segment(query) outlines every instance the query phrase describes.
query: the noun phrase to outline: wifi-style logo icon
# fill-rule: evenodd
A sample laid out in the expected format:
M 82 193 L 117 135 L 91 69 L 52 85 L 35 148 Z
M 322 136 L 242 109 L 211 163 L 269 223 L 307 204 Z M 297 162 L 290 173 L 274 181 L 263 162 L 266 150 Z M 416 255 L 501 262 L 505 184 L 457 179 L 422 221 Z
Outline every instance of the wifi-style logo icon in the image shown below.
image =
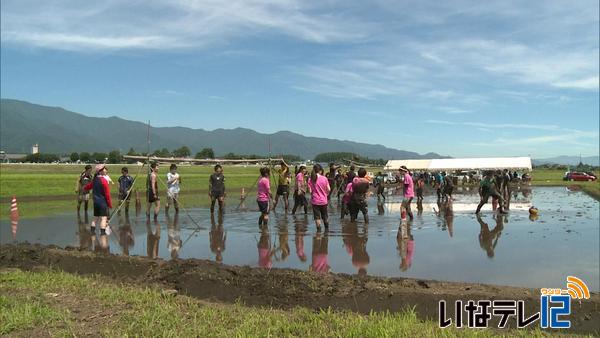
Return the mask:
M 571 297 L 573 299 L 590 299 L 590 294 L 589 289 L 584 281 L 574 276 L 567 276 L 567 292 Z

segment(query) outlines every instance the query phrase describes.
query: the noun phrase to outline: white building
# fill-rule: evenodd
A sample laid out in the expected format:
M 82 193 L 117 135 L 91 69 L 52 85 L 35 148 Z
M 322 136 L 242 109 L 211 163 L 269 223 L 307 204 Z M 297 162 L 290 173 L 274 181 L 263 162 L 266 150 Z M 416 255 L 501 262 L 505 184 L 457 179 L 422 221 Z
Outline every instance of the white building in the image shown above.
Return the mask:
M 412 170 L 439 171 L 472 170 L 497 170 L 501 169 L 518 170 L 532 170 L 532 163 L 530 157 L 495 157 L 493 158 L 462 158 L 440 159 L 434 159 L 416 160 L 412 159 L 404 160 L 391 160 L 386 163 L 385 170 L 397 170 L 403 165 Z

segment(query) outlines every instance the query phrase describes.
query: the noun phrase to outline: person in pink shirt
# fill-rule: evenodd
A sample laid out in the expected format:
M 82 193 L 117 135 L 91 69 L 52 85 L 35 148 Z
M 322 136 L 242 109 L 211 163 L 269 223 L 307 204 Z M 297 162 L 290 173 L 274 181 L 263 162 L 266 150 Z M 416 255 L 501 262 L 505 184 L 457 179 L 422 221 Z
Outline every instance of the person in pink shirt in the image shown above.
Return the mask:
M 257 184 L 257 201 L 261 214 L 258 221 L 259 226 L 266 226 L 268 223 L 269 208 L 269 203 L 272 198 L 270 190 L 270 169 L 266 167 L 260 168 L 260 174 L 261 176 Z
M 342 198 L 342 203 L 340 215 L 340 219 L 344 219 L 345 215 L 349 213 L 349 205 L 351 202 L 353 194 L 353 184 L 351 181 L 349 184 L 348 182 L 344 190 L 344 194 Z
M 331 189 L 327 177 L 322 175 L 323 171 L 322 167 L 318 164 L 314 164 L 308 184 L 309 190 L 311 193 L 311 201 L 314 219 L 316 223 L 317 228 L 321 228 L 321 221 L 327 229 L 329 227 L 328 216 L 328 197 Z
M 307 201 L 305 195 L 307 188 L 305 179 L 306 171 L 305 166 L 300 166 L 295 178 L 294 202 L 294 205 L 292 211 L 292 215 L 294 215 L 298 207 L 301 206 L 304 208 L 304 213 L 307 214 Z
M 404 196 L 403 202 L 404 206 L 411 221 L 412 221 L 414 217 L 411 208 L 411 203 L 415 195 L 414 192 L 414 183 L 410 172 L 406 166 L 401 166 L 399 170 L 403 175 L 403 179 L 404 191 L 403 198 Z

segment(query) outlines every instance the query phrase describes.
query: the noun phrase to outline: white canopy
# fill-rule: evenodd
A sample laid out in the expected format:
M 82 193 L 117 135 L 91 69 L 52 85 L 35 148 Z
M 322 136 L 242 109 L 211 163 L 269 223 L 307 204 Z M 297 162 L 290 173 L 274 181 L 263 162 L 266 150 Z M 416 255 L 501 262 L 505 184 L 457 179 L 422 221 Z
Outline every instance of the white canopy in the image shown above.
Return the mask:
M 385 167 L 386 170 L 396 170 L 403 165 L 412 170 L 426 170 L 430 171 L 451 170 L 489 170 L 493 169 L 532 170 L 531 157 L 498 157 L 496 158 L 462 158 L 442 159 L 420 160 L 392 160 L 388 161 Z

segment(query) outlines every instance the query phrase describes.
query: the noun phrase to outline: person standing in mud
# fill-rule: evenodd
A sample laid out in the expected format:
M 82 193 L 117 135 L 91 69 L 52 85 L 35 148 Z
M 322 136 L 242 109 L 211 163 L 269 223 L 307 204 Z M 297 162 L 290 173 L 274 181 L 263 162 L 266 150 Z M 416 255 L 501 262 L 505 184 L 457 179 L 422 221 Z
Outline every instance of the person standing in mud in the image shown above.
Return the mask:
M 444 173 L 444 183 L 443 196 L 445 200 L 452 200 L 452 196 L 454 185 L 453 181 L 452 176 L 446 173 Z
M 358 172 L 358 176 L 352 182 L 352 196 L 350 200 L 349 207 L 351 218 L 351 222 L 355 222 L 358 216 L 359 211 L 362 212 L 365 223 L 369 223 L 368 208 L 366 199 L 369 188 L 370 183 L 366 177 L 366 171 L 364 168 L 360 168 Z
M 92 166 L 88 164 L 85 167 L 83 172 L 79 176 L 77 180 L 75 191 L 78 197 L 77 200 L 77 211 L 79 216 L 81 205 L 84 202 L 84 211 L 86 215 L 88 211 L 88 204 L 90 196 L 90 191 L 85 191 L 84 187 L 92 181 Z
M 168 171 L 167 176 L 167 202 L 165 208 L 165 212 L 168 213 L 169 211 L 170 205 L 173 205 L 177 214 L 179 211 L 179 196 L 181 179 L 179 173 L 177 173 L 177 167 L 174 163 L 170 165 L 169 173 Z
M 340 168 L 338 168 L 336 172 L 335 179 L 335 183 L 337 194 L 338 203 L 340 201 L 340 197 L 344 194 L 346 184 L 343 182 L 345 182 L 344 177 Z
M 348 172 L 346 174 L 346 184 L 348 183 L 352 183 L 354 179 L 356 176 L 355 170 L 355 166 L 353 165 L 351 165 Z
M 336 174 L 336 170 L 340 167 L 336 166 L 333 162 L 329 164 L 329 170 L 325 175 L 329 183 L 330 189 L 328 196 L 328 200 L 330 200 L 332 192 L 333 192 L 336 186 L 336 180 L 335 182 Z
M 100 222 L 100 235 L 103 236 L 110 235 L 110 229 L 107 222 L 110 211 L 108 210 L 112 208 L 112 203 L 108 181 L 104 177 L 108 171 L 105 164 L 98 164 L 96 167 L 96 173 L 91 181 L 84 188 L 85 191 L 92 191 L 94 212 L 94 218 L 92 221 L 90 230 L 92 234 L 96 234 L 96 225 Z M 107 234 L 107 227 L 109 232 Z
M 217 221 L 216 223 L 214 215 L 211 215 L 211 229 L 209 234 L 210 242 L 210 249 L 213 254 L 215 254 L 215 261 L 218 263 L 222 263 L 223 259 L 223 252 L 225 251 L 226 237 L 226 233 L 223 226 L 223 219 L 222 215 L 218 215 Z
M 309 190 L 311 193 L 311 202 L 313 211 L 313 215 L 317 228 L 320 229 L 322 222 L 327 229 L 329 227 L 328 214 L 328 197 L 331 190 L 328 179 L 322 175 L 322 166 L 316 163 L 313 167 L 308 184 Z
M 434 178 L 434 184 L 436 191 L 438 200 L 441 200 L 442 197 L 443 185 L 444 180 L 442 174 L 439 172 L 437 172 Z
M 408 170 L 406 166 L 401 166 L 399 170 L 403 175 L 403 184 L 404 188 L 403 193 L 403 205 L 406 210 L 408 216 L 411 222 L 414 218 L 411 208 L 411 203 L 414 197 L 414 185 L 410 171 Z
M 298 207 L 302 206 L 304 210 L 304 214 L 307 214 L 307 204 L 306 195 L 307 187 L 305 179 L 306 171 L 306 167 L 301 165 L 295 178 L 294 204 L 292 211 L 292 215 L 294 215 Z
M 265 226 L 266 227 L 268 223 L 270 206 L 269 205 L 272 198 L 272 195 L 270 191 L 270 169 L 266 167 L 262 167 L 260 170 L 260 174 L 261 176 L 257 184 L 257 203 L 259 207 L 261 214 L 258 221 L 259 227 Z
M 509 208 L 510 201 L 511 195 L 510 188 L 511 176 L 508 170 L 504 168 L 502 179 L 502 188 L 501 195 L 503 196 L 505 204 L 504 206 L 507 211 Z
M 312 254 L 312 262 L 308 270 L 320 273 L 327 273 L 330 271 L 330 267 L 328 263 L 328 238 L 329 232 L 327 229 L 323 235 L 319 229 L 313 237 Z
M 383 200 L 383 202 L 385 202 L 386 198 L 384 194 L 385 186 L 384 182 L 384 178 L 381 172 L 378 172 L 378 173 L 375 178 L 373 184 L 376 189 L 376 194 L 378 201 Z
M 211 200 L 211 205 L 210 210 L 212 215 L 214 214 L 215 204 L 218 200 L 219 214 L 222 215 L 224 209 L 225 187 L 225 177 L 223 174 L 223 169 L 221 165 L 217 164 L 214 168 L 214 172 L 209 178 L 209 196 Z
M 497 186 L 495 181 L 493 172 L 489 171 L 481 181 L 480 183 L 479 192 L 481 199 L 480 203 L 478 205 L 475 213 L 479 214 L 483 205 L 487 203 L 490 197 L 492 197 L 499 200 L 499 211 L 504 214 L 503 203 L 503 199 L 501 195 L 497 191 Z
M 118 180 L 119 188 L 119 205 L 122 205 L 124 202 L 125 209 L 125 213 L 128 214 L 129 210 L 129 204 L 131 197 L 131 188 L 134 182 L 133 178 L 129 175 L 127 166 L 121 169 L 122 176 L 120 176 Z M 120 215 L 120 209 L 119 212 Z
M 345 215 L 349 213 L 351 200 L 352 200 L 353 192 L 353 183 L 348 183 L 345 188 L 343 198 L 342 196 L 341 204 L 340 219 L 344 219 Z
M 154 161 L 150 166 L 151 171 L 147 178 L 147 203 L 146 216 L 149 221 L 150 217 L 150 210 L 153 204 L 155 205 L 154 210 L 154 219 L 156 220 L 158 216 L 160 209 L 160 199 L 158 193 L 158 164 Z
M 417 202 L 422 202 L 423 198 L 423 192 L 425 184 L 424 175 L 422 174 L 418 177 L 416 189 Z
M 278 171 L 278 183 L 277 190 L 274 203 L 272 208 L 274 211 L 277 207 L 279 200 L 280 195 L 284 202 L 285 211 L 287 214 L 289 207 L 289 191 L 290 173 L 289 168 L 284 161 L 281 161 L 280 168 Z

